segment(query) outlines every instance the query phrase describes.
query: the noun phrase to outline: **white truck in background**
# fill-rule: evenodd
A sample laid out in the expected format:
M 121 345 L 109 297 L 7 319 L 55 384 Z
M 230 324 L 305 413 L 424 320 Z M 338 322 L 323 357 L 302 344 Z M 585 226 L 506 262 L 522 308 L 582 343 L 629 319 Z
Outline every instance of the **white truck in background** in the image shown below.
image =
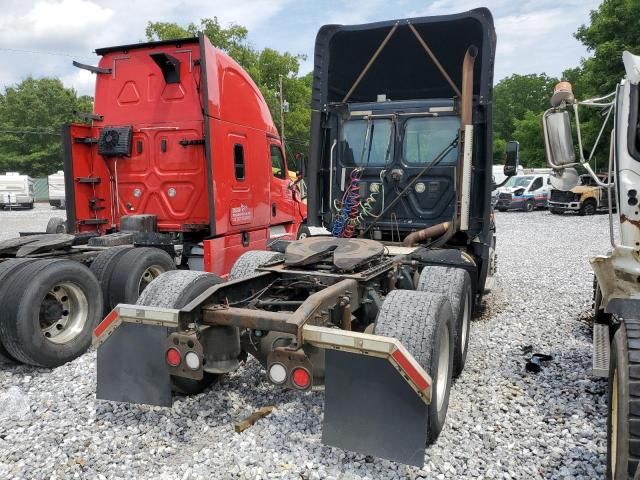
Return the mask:
M 49 203 L 52 207 L 60 209 L 66 208 L 65 193 L 65 182 L 64 171 L 60 170 L 55 173 L 48 176 L 48 191 Z
M 33 180 L 28 175 L 21 175 L 17 172 L 8 172 L 4 175 L 0 175 L 0 209 L 18 207 L 33 209 L 35 197 L 34 194 Z
M 543 114 L 543 129 L 548 166 L 552 167 L 551 184 L 558 191 L 569 192 L 582 182 L 576 167 L 586 170 L 593 182 L 606 191 L 609 222 L 610 251 L 589 259 L 595 274 L 593 297 L 594 316 L 593 333 L 593 375 L 608 378 L 607 453 L 607 480 L 626 480 L 640 477 L 640 381 L 640 198 L 640 84 L 640 57 L 625 51 L 621 57 L 627 74 L 611 93 L 602 97 L 583 100 L 576 99 L 569 82 L 561 82 L 555 87 L 550 109 Z M 594 109 L 602 114 L 603 121 L 589 157 L 584 155 L 579 110 Z M 606 176 L 598 176 L 589 163 L 601 139 L 609 144 L 609 160 Z M 610 136 L 604 133 L 611 122 L 613 126 Z M 577 148 L 574 142 L 573 131 L 577 133 Z M 574 250 L 579 250 L 582 245 L 576 245 Z

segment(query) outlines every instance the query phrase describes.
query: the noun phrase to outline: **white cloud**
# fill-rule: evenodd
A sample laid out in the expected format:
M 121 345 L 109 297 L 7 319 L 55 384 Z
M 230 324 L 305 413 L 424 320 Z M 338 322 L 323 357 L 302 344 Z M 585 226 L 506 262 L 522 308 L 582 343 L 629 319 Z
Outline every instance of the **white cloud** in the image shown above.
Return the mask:
M 81 70 L 77 69 L 61 77 L 62 82 L 67 86 L 73 86 L 79 94 L 86 94 L 93 95 L 95 88 L 95 75 L 86 70 Z
M 98 59 L 90 52 L 99 47 L 143 41 L 146 21 L 160 21 L 181 23 L 197 22 L 202 18 L 217 16 L 222 24 L 237 23 L 248 27 L 250 42 L 260 48 L 267 46 L 309 56 L 302 65 L 301 72 L 306 73 L 312 69 L 315 34 L 321 25 L 329 23 L 354 24 L 388 19 L 460 12 L 481 6 L 488 6 L 493 13 L 498 37 L 495 73 L 496 81 L 513 73 L 545 72 L 557 76 L 566 68 L 577 65 L 586 50 L 572 35 L 582 23 L 588 22 L 589 11 L 597 7 L 601 0 L 436 0 L 425 2 L 418 0 L 370 0 L 363 2 L 344 0 L 321 2 L 310 0 L 182 0 L 177 2 L 168 0 L 145 1 L 115 0 L 3 0 L 0 15 L 0 60 L 4 67 L 0 72 L 0 87 L 19 81 L 27 76 L 60 76 L 67 86 L 73 86 L 82 94 L 93 94 L 93 76 L 74 69 L 68 56 L 15 52 L 7 49 L 54 52 L 70 55 L 87 64 Z
M 71 66 L 71 57 L 87 63 L 98 58 L 90 53 L 96 48 L 145 41 L 144 32 L 147 21 L 175 22 L 183 24 L 217 16 L 222 24 L 239 23 L 251 29 L 269 21 L 271 17 L 280 13 L 290 0 L 248 0 L 233 2 L 224 2 L 205 0 L 186 0 L 182 2 L 114 0 L 103 2 L 88 0 L 44 0 L 32 1 L 2 0 L 7 2 L 0 12 L 0 59 L 7 68 L 0 72 L 0 87 L 17 82 L 28 76 L 59 76 L 67 86 L 73 86 L 80 94 L 93 94 L 93 84 L 85 73 L 80 73 Z
M 107 25 L 114 13 L 111 9 L 102 7 L 88 0 L 63 0 L 59 2 L 50 1 L 38 1 L 25 14 L 7 12 L 0 17 L 0 45 L 20 48 L 31 47 L 46 48 L 50 50 L 76 48 L 77 44 L 81 48 L 89 42 L 94 33 Z

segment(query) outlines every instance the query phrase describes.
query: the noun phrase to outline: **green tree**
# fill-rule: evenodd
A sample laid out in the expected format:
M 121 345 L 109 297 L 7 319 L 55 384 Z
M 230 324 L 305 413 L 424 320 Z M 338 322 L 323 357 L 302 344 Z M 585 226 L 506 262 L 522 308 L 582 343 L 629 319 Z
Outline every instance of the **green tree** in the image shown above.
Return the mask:
M 240 25 L 232 24 L 225 28 L 222 27 L 216 16 L 212 19 L 201 19 L 200 24 L 189 23 L 185 28 L 175 23 L 157 22 L 148 22 L 145 32 L 146 36 L 149 41 L 174 39 L 192 37 L 197 35 L 201 31 L 208 37 L 211 42 L 219 48 L 226 51 L 230 51 L 247 47 L 247 36 L 248 32 L 246 28 Z
M 637 27 L 637 20 L 640 16 L 640 2 L 636 0 L 604 0 L 597 9 L 591 11 L 589 24 L 581 26 L 575 34 L 576 39 L 582 42 L 592 54 L 589 58 L 583 59 L 579 67 L 563 71 L 563 79 L 572 83 L 575 96 L 581 100 L 610 93 L 625 74 L 622 59 L 622 51 L 628 50 L 636 54 L 640 53 L 640 31 Z M 586 108 L 580 108 L 581 131 L 585 156 L 589 155 L 599 132 L 603 120 L 599 111 Z M 607 163 L 609 148 L 608 137 L 613 124 L 610 120 L 607 128 L 596 149 L 591 166 L 601 171 Z
M 527 111 L 542 111 L 548 107 L 550 97 L 557 79 L 550 77 L 543 73 L 523 75 L 515 74 L 501 80 L 494 88 L 493 117 L 495 137 L 508 141 L 512 139 L 516 120 L 522 119 Z
M 535 146 L 543 143 L 542 131 L 539 126 L 537 132 L 527 130 L 527 126 L 534 126 L 529 115 L 532 112 L 541 113 L 548 108 L 550 97 L 557 79 L 550 77 L 543 73 L 523 75 L 514 74 L 500 81 L 494 88 L 493 117 L 494 127 L 494 163 L 502 163 L 506 147 L 506 143 L 510 140 L 519 140 L 521 157 L 524 166 L 541 166 L 537 160 L 530 164 L 533 159 L 537 159 L 538 152 Z M 516 132 L 519 125 L 521 129 L 519 135 L 524 135 L 526 130 L 528 139 L 524 142 L 516 138 Z M 540 138 L 528 137 L 535 134 Z M 529 152 L 529 148 L 535 149 Z
M 515 120 L 515 129 L 513 133 L 513 139 L 520 143 L 520 158 L 522 166 L 532 168 L 546 166 L 546 159 L 544 141 L 542 131 L 541 121 L 543 112 L 539 111 L 526 111 L 522 118 Z
M 493 141 L 493 158 L 494 164 L 501 164 L 504 162 L 504 158 L 506 151 L 506 146 L 507 142 L 504 139 L 497 137 L 494 132 Z
M 78 120 L 76 112 L 92 112 L 92 98 L 88 96 L 78 96 L 74 89 L 65 88 L 59 79 L 51 78 L 36 79 L 29 77 L 17 85 L 8 87 L 0 95 L 0 172 L 15 171 L 32 176 L 44 176 L 61 169 L 63 164 L 60 130 L 63 124 Z
M 288 145 L 287 152 L 290 157 L 293 152 L 300 151 L 307 154 L 309 147 L 311 75 L 299 77 L 299 62 L 306 57 L 286 52 L 282 53 L 270 48 L 258 50 L 250 45 L 247 38 L 248 32 L 244 26 L 233 24 L 223 28 L 216 17 L 199 20 L 200 24 L 190 23 L 185 27 L 174 23 L 148 22 L 145 33 L 148 40 L 165 40 L 195 36 L 199 30 L 206 35 L 213 45 L 227 53 L 245 69 L 253 79 L 261 91 L 277 126 L 280 131 L 280 113 L 279 84 L 282 77 L 284 99 L 289 103 L 289 112 L 285 114 L 285 140 Z
M 591 95 L 606 94 L 613 90 L 615 86 L 624 75 L 624 69 L 621 58 L 622 52 L 628 50 L 636 54 L 640 54 L 640 29 L 637 22 L 640 17 L 640 2 L 636 0 L 604 0 L 597 9 L 590 12 L 590 24 L 581 26 L 575 34 L 576 39 L 582 42 L 593 55 L 582 62 L 582 82 L 586 88 L 585 95 Z

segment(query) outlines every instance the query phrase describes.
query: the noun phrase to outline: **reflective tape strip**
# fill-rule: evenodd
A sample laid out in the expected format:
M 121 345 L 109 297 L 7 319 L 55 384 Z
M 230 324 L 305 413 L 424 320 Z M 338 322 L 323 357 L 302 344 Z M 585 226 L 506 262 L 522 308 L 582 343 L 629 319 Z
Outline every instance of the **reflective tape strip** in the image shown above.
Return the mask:
M 114 323 L 112 322 L 116 321 L 119 317 L 118 307 L 112 310 L 94 330 L 94 337 L 98 338 Z
M 426 390 L 430 385 L 430 384 L 423 375 L 421 375 L 412 363 L 407 357 L 400 349 L 395 349 L 391 355 L 392 357 L 404 371 L 413 381 L 420 390 Z

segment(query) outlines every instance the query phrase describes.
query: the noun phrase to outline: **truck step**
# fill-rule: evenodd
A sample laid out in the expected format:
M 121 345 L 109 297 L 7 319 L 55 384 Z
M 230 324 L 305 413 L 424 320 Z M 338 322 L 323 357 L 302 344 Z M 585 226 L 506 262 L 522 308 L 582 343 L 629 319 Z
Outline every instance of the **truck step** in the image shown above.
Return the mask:
M 593 356 L 592 373 L 594 376 L 607 378 L 609 371 L 610 343 L 609 338 L 609 329 L 608 325 L 599 323 L 594 323 L 593 330 Z

